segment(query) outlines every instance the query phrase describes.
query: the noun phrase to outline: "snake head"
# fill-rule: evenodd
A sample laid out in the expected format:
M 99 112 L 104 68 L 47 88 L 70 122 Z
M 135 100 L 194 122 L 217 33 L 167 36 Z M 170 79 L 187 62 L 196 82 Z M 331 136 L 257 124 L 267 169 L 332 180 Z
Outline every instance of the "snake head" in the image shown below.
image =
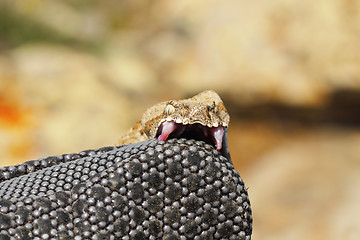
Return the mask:
M 142 123 L 145 134 L 150 138 L 156 137 L 159 141 L 164 141 L 170 138 L 182 138 L 182 137 L 190 139 L 201 140 L 213 145 L 219 151 L 223 149 L 224 143 L 226 140 L 226 132 L 230 119 L 229 115 L 221 99 L 218 94 L 211 90 L 208 90 L 200 93 L 191 98 L 180 100 L 173 100 L 160 103 L 148 109 L 144 114 L 142 119 Z

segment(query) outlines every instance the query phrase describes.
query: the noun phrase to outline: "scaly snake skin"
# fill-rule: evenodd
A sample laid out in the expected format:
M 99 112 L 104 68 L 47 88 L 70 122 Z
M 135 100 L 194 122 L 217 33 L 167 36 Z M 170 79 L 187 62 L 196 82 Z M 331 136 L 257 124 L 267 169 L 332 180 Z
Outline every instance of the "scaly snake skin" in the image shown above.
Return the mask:
M 171 139 L 161 143 L 153 139 L 135 144 L 84 151 L 78 154 L 63 155 L 29 162 L 24 164 L 0 169 L 0 239 L 121 239 L 125 240 L 136 239 L 196 239 L 251 239 L 252 227 L 251 207 L 243 181 L 232 165 L 230 160 L 224 157 L 210 145 L 200 141 L 181 139 Z

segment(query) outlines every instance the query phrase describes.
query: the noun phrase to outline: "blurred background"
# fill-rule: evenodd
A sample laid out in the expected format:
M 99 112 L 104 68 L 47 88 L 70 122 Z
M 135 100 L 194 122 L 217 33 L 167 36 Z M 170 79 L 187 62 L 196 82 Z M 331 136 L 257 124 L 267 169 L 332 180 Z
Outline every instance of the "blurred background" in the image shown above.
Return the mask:
M 152 1 L 40 0 L 19 1 L 3 0 L 0 5 L 0 166 L 11 165 L 46 156 L 68 153 L 115 144 L 123 133 L 137 121 L 146 108 L 160 101 L 189 97 L 205 89 L 214 89 L 223 99 L 231 117 L 229 132 L 230 151 L 235 166 L 247 185 L 252 205 L 254 221 L 253 239 L 272 240 L 299 239 L 360 239 L 360 190 L 360 2 L 355 0 L 267 0 L 248 1 L 229 0 L 220 2 L 211 0 L 185 1 L 156 0 Z

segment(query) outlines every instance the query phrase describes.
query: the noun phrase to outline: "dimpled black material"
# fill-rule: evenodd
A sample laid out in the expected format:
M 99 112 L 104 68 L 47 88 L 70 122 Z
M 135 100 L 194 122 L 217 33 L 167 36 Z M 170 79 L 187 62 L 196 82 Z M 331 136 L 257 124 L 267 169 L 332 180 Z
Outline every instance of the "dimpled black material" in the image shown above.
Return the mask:
M 0 240 L 7 239 L 156 239 L 251 239 L 252 223 L 250 203 L 243 181 L 230 162 L 211 146 L 200 141 L 181 139 L 172 139 L 165 142 L 158 142 L 153 139 L 135 144 L 118 147 L 112 147 L 86 151 L 61 160 L 51 166 L 38 164 L 40 166 L 29 171 L 25 165 L 4 168 L 0 171 L 8 180 L 2 179 L 0 183 Z M 18 172 L 20 166 L 22 173 Z

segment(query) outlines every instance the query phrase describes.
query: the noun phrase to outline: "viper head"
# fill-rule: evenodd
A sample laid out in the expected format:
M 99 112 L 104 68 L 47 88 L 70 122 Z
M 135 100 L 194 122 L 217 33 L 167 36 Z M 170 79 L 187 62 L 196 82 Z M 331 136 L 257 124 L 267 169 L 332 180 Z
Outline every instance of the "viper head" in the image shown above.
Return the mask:
M 226 139 L 226 129 L 228 126 L 230 118 L 220 97 L 213 91 L 209 90 L 200 93 L 191 98 L 182 100 L 172 100 L 167 102 L 163 102 L 148 109 L 144 114 L 142 120 L 143 129 L 149 138 L 157 137 L 158 141 L 164 141 L 170 138 L 179 138 L 183 137 L 191 139 L 202 140 L 213 145 L 217 150 L 221 150 L 223 148 L 224 136 Z

